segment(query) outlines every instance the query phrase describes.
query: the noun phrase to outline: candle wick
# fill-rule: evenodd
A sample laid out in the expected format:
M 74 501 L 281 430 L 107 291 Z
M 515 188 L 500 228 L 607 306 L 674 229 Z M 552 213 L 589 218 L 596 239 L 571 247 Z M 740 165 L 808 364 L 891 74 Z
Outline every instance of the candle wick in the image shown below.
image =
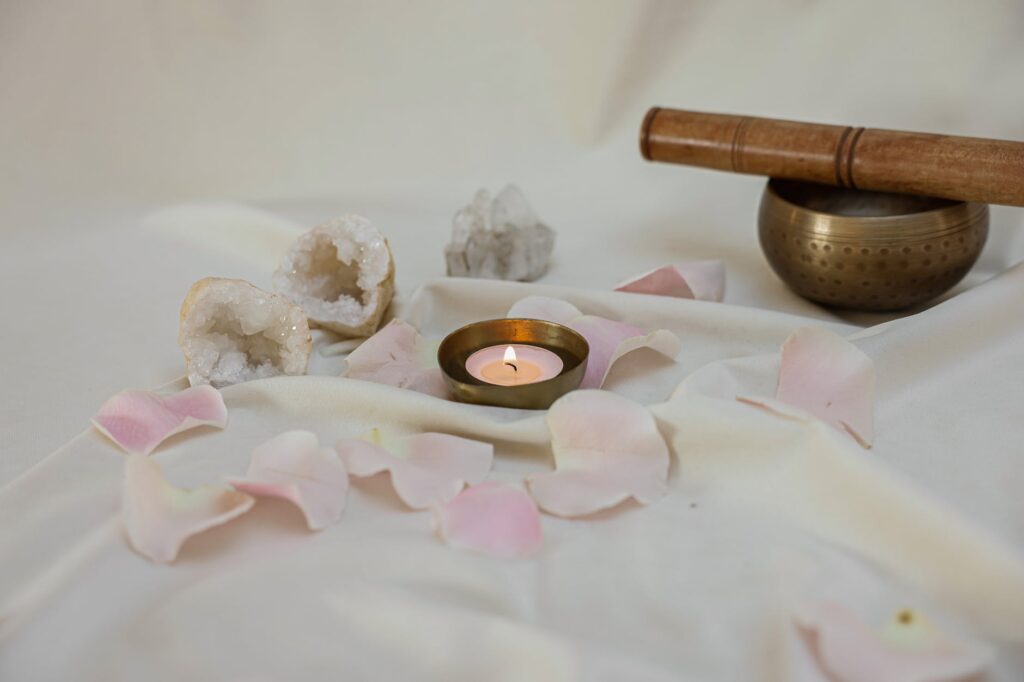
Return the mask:
M 518 372 L 518 369 L 515 363 L 509 361 L 505 361 L 504 363 L 512 368 L 514 372 Z

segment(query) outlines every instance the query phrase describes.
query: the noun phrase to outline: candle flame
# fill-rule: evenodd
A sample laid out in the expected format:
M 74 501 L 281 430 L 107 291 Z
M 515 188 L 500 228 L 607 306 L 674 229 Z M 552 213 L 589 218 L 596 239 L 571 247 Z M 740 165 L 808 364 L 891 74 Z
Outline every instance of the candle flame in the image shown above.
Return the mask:
M 513 347 L 512 346 L 508 346 L 505 351 L 503 360 L 504 364 L 510 366 L 514 372 L 518 373 L 517 361 L 517 357 Z

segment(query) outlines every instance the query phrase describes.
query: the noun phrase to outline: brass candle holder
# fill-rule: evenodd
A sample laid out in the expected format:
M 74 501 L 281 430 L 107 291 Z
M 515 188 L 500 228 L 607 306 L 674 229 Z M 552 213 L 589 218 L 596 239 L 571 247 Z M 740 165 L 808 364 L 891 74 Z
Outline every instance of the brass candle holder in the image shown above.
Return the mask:
M 443 340 L 438 349 L 438 361 L 444 377 L 454 397 L 461 402 L 525 409 L 546 409 L 561 396 L 579 387 L 586 370 L 589 348 L 586 339 L 570 328 L 553 322 L 531 319 L 509 318 L 490 320 L 469 324 L 451 333 Z M 471 375 L 466 368 L 466 362 L 470 355 L 481 349 L 504 344 L 525 344 L 545 349 L 558 355 L 563 364 L 562 370 L 556 377 L 522 385 L 504 386 L 484 382 Z

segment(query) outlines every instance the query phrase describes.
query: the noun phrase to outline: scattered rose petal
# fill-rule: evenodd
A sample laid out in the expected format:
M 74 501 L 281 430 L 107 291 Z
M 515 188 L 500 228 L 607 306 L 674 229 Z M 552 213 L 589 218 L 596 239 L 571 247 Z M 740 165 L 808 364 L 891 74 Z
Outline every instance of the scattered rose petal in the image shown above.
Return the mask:
M 964 645 L 950 640 L 918 613 L 909 609 L 897 612 L 881 632 L 874 632 L 852 612 L 839 604 L 821 603 L 809 606 L 794 618 L 822 673 L 842 682 L 948 682 L 965 679 L 983 671 L 991 660 L 992 652 L 986 647 Z
M 615 291 L 659 295 L 709 301 L 721 301 L 724 295 L 725 279 L 724 265 L 718 260 L 689 262 L 679 265 L 665 265 L 629 279 L 616 286 Z
M 649 348 L 673 360 L 681 351 L 681 343 L 677 336 L 668 330 L 658 330 L 648 333 L 637 327 L 600 317 L 588 315 L 576 318 L 570 326 L 587 339 L 589 347 L 588 364 L 580 388 L 601 388 L 613 364 L 620 358 L 630 352 L 644 348 Z
M 199 385 L 165 397 L 148 391 L 130 390 L 122 391 L 106 401 L 92 421 L 96 428 L 127 452 L 132 453 L 148 454 L 171 435 L 202 425 L 208 425 L 223 428 L 227 420 L 227 411 L 221 395 L 218 390 L 208 385 Z
M 618 504 L 631 497 L 646 505 L 666 493 L 669 464 L 668 447 L 658 429 L 653 416 L 646 407 L 616 394 L 603 391 L 576 391 L 566 395 L 553 404 L 547 413 L 547 423 L 551 432 L 556 471 L 526 477 L 529 490 L 541 508 L 555 515 L 571 517 L 589 514 Z
M 562 300 L 544 296 L 528 296 L 515 303 L 508 312 L 506 317 L 513 318 L 539 319 L 554 322 L 568 326 L 575 319 L 583 315 L 581 311 L 571 304 Z
M 797 330 L 783 343 L 776 399 L 805 410 L 850 435 L 866 448 L 873 442 L 873 410 L 875 375 L 873 363 L 861 350 L 835 333 L 820 328 L 808 327 Z
M 366 477 L 388 470 L 396 494 L 412 509 L 423 509 L 450 501 L 466 486 L 481 482 L 490 471 L 493 458 L 493 448 L 491 444 L 441 433 L 423 433 L 410 436 L 388 436 L 376 428 L 362 438 L 341 440 L 337 444 L 337 452 L 352 476 Z
M 543 540 L 539 513 L 536 504 L 526 492 L 519 488 L 491 481 L 468 487 L 442 506 L 434 506 L 434 526 L 442 540 L 452 547 L 470 550 L 502 558 L 523 558 L 533 555 L 542 548 Z
M 690 299 L 694 299 L 695 295 L 678 267 L 671 265 L 666 265 L 627 279 L 615 286 L 613 290 L 624 292 L 667 296 Z
M 323 357 L 330 357 L 349 354 L 361 345 L 367 339 L 363 338 L 354 338 L 350 339 L 346 339 L 329 344 L 320 345 L 317 352 Z
M 130 455 L 125 465 L 122 516 L 130 543 L 140 553 L 154 562 L 169 563 L 175 559 L 183 543 L 191 536 L 240 516 L 252 507 L 254 500 L 250 495 L 227 488 L 204 486 L 194 489 L 183 489 L 172 486 L 165 479 L 158 464 L 144 454 L 138 453 Z
M 245 478 L 228 478 L 231 485 L 238 490 L 256 496 L 277 497 L 291 502 L 303 512 L 310 530 L 320 530 L 335 522 L 342 516 L 348 489 L 348 474 L 344 464 L 333 449 L 320 447 L 317 436 L 312 432 L 297 430 L 283 433 L 256 448 L 252 453 L 249 469 Z
M 513 306 L 506 317 L 519 317 L 549 320 L 568 326 L 584 336 L 589 346 L 588 364 L 580 388 L 601 388 L 612 365 L 625 354 L 641 348 L 650 348 L 670 358 L 676 358 L 681 348 L 680 340 L 671 331 L 659 330 L 648 333 L 635 326 L 593 315 L 583 315 L 572 305 L 560 300 L 541 296 L 533 296 L 522 299 Z
M 443 398 L 448 398 L 448 391 L 436 359 L 436 344 L 424 340 L 414 327 L 402 320 L 393 320 L 348 355 L 345 376 L 412 390 Z

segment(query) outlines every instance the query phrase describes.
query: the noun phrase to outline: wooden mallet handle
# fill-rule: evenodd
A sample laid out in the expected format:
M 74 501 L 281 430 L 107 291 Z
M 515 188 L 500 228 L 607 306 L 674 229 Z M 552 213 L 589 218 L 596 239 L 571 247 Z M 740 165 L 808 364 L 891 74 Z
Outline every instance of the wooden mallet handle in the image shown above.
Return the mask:
M 1024 146 L 1022 142 L 798 122 L 743 116 L 693 112 L 655 107 L 648 112 L 642 124 L 640 146 L 645 159 L 743 173 L 808 181 L 850 188 L 923 195 L 978 202 L 1024 206 Z

